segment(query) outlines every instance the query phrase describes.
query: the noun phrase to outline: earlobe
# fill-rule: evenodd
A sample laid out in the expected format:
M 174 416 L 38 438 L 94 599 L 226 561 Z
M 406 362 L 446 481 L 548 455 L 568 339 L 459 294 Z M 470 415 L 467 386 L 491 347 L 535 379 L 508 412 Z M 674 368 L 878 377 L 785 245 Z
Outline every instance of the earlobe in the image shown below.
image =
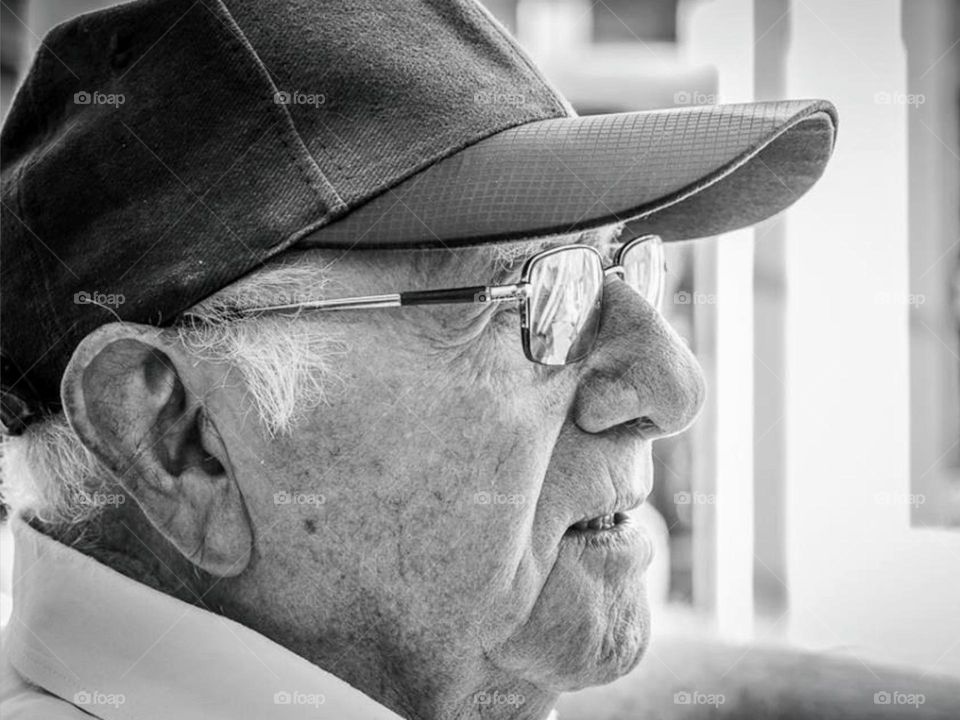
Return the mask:
M 85 446 L 111 470 L 151 523 L 190 561 L 208 573 L 219 576 L 234 576 L 246 569 L 252 550 L 252 531 L 244 502 L 227 454 L 227 448 L 201 401 L 207 381 L 201 368 L 185 361 L 180 348 L 166 340 L 158 328 L 124 323 L 105 325 L 86 337 L 77 348 L 65 372 L 60 389 L 67 419 Z

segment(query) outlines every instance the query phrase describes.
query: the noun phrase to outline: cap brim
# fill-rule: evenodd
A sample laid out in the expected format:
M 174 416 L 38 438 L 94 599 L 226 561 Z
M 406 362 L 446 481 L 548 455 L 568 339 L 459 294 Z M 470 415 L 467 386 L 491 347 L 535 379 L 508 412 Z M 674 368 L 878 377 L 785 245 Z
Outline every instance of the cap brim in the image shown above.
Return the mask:
M 822 174 L 834 146 L 837 118 L 835 106 L 821 99 L 696 107 L 543 120 L 501 131 L 438 161 L 300 241 L 297 247 L 384 248 L 469 245 L 578 231 L 616 222 L 627 222 L 632 233 L 655 232 L 669 241 L 705 237 L 741 228 L 778 214 L 805 193 Z

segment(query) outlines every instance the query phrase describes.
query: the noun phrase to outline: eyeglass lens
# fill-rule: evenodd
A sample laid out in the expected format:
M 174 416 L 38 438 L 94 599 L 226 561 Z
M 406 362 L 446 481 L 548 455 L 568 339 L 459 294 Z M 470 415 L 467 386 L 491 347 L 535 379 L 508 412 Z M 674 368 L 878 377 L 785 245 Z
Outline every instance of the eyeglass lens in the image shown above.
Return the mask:
M 571 247 L 539 257 L 529 266 L 528 277 L 532 294 L 528 300 L 527 311 L 528 334 L 526 340 L 529 357 L 536 362 L 548 365 L 562 365 L 578 361 L 590 353 L 599 331 L 604 274 L 599 256 L 589 248 Z M 655 307 L 659 307 L 663 291 L 664 260 L 662 246 L 657 238 L 628 246 L 620 255 L 619 262 L 624 267 L 624 281 Z
M 537 362 L 549 365 L 562 365 L 582 359 L 591 349 L 598 333 L 603 282 L 603 273 L 599 256 L 589 248 L 570 248 L 538 258 L 530 267 L 529 280 L 532 292 L 529 302 L 529 355 Z

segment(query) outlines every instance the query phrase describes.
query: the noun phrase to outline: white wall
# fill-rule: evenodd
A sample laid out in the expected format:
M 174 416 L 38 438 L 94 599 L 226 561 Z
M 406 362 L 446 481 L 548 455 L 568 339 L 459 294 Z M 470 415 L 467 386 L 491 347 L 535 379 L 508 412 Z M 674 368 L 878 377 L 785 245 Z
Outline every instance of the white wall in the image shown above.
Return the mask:
M 910 527 L 910 434 L 908 305 L 900 302 L 877 302 L 880 297 L 907 297 L 907 115 L 905 59 L 901 41 L 899 0 L 796 0 L 793 4 L 786 88 L 790 95 L 827 97 L 837 104 L 841 118 L 837 151 L 825 178 L 788 217 L 787 412 L 787 536 L 791 640 L 809 647 L 847 647 L 855 652 L 939 671 L 960 673 L 960 534 L 945 530 L 917 530 Z

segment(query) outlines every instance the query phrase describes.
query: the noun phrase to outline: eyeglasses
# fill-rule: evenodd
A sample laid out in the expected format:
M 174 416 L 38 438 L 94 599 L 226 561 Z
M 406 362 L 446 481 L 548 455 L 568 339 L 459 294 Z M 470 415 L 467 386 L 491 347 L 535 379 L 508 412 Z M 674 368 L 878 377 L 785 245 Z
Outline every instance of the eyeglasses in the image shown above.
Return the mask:
M 244 308 L 237 313 L 242 316 L 307 309 L 316 310 L 349 310 L 435 304 L 519 302 L 521 311 L 520 329 L 524 353 L 529 360 L 542 365 L 557 366 L 576 362 L 589 355 L 599 334 L 603 287 L 606 276 L 618 276 L 654 307 L 659 309 L 664 288 L 665 264 L 661 238 L 652 234 L 633 239 L 617 250 L 613 265 L 604 268 L 601 254 L 591 246 L 569 245 L 546 250 L 531 256 L 523 265 L 520 282 L 504 285 L 463 287 L 314 301 L 303 303 Z

